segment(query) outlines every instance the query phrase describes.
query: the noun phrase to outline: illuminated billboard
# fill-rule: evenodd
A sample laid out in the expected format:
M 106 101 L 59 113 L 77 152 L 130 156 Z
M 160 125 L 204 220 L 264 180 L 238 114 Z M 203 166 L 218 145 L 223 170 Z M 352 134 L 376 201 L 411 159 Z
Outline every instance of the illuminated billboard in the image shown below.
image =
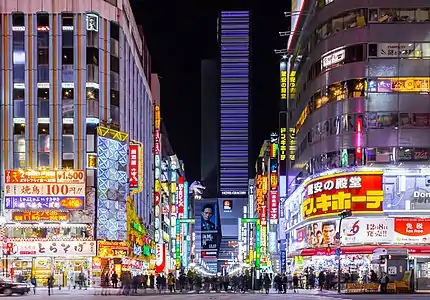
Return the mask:
M 40 210 L 44 209 L 51 210 L 80 210 L 84 209 L 85 201 L 85 170 L 41 170 L 37 171 L 31 170 L 6 170 L 5 173 L 4 199 L 5 203 L 5 209 L 26 210 Z
M 127 236 L 127 226 L 126 203 L 127 195 L 129 191 L 128 182 L 128 166 L 129 162 L 128 151 L 128 144 L 126 141 L 127 135 L 112 129 L 98 127 L 97 145 L 97 225 L 97 239 L 116 241 L 126 240 Z
M 287 70 L 286 66 L 287 66 L 285 62 L 281 62 L 280 65 L 280 97 L 281 101 L 287 100 L 287 90 L 288 92 L 287 83 Z
M 208 258 L 217 257 L 220 240 L 220 214 L 218 205 L 217 200 L 204 200 L 196 202 L 195 213 L 196 225 L 199 226 L 195 229 L 200 229 L 201 237 L 201 254 L 202 258 Z
M 135 194 L 143 191 L 143 175 L 144 161 L 143 144 L 138 142 L 132 141 L 129 146 L 129 182 L 130 194 Z
M 383 172 L 364 172 L 359 172 L 341 173 L 319 177 L 310 181 L 305 184 L 306 194 L 306 199 L 302 204 L 302 215 L 305 220 L 314 217 L 335 215 L 344 210 L 352 210 L 354 214 L 359 213 L 383 213 L 383 208 L 384 192 L 382 187 L 383 183 Z

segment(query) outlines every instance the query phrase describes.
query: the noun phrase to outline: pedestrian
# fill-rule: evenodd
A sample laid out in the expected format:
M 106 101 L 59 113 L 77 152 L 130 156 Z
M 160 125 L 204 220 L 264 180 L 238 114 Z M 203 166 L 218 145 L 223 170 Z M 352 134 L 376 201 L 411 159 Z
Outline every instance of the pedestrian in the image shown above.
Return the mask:
M 113 272 L 112 276 L 111 277 L 112 285 L 115 290 L 118 286 L 118 274 L 117 276 L 116 272 Z
M 48 296 L 52 296 L 50 295 L 53 294 L 53 289 L 54 279 L 53 275 L 50 275 L 47 280 L 48 294 Z
M 269 294 L 269 292 L 271 284 L 271 279 L 267 273 L 265 275 L 264 281 L 264 285 L 266 294 Z
M 321 291 L 322 291 L 326 280 L 326 278 L 325 274 L 323 270 L 321 270 L 318 277 L 318 286 L 320 290 Z
M 101 282 L 102 288 L 101 295 L 106 295 L 108 294 L 109 286 L 109 282 L 110 282 L 108 273 L 107 273 L 103 276 L 102 274 L 102 284 Z
M 37 283 L 36 279 L 34 275 L 33 274 L 30 280 L 31 283 L 33 287 L 33 294 L 37 293 L 36 292 Z
M 293 279 L 293 289 L 294 293 L 296 293 L 298 289 L 299 285 L 299 278 L 297 274 L 294 274 Z

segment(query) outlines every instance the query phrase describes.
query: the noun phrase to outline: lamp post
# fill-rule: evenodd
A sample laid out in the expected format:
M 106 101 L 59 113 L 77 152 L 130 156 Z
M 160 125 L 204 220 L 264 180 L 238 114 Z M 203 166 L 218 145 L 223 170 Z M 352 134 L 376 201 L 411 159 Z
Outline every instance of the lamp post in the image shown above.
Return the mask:
M 347 218 L 352 216 L 352 212 L 349 210 L 343 210 L 339 215 L 340 218 L 339 227 L 338 231 L 336 235 L 336 239 L 338 240 L 338 245 L 336 251 L 336 255 L 338 259 L 338 293 L 341 293 L 341 256 L 340 258 L 341 252 L 341 248 L 340 244 L 341 240 L 341 228 L 343 219 Z

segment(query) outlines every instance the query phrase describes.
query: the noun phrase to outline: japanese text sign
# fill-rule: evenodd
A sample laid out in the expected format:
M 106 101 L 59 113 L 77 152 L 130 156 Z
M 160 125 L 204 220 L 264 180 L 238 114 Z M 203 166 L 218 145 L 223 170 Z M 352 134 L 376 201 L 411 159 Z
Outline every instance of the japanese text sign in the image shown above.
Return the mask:
M 262 175 L 257 175 L 256 182 L 256 196 L 257 212 L 260 213 L 261 213 L 261 209 L 264 204 L 263 193 L 263 179 Z
M 14 212 L 16 211 L 12 212 L 12 220 L 16 222 L 33 222 L 37 221 L 48 222 L 60 222 L 67 221 L 69 220 L 69 216 L 68 212 L 52 211 L 36 211 L 18 212 Z
M 260 223 L 262 226 L 266 226 L 267 224 L 267 207 L 264 203 L 264 205 L 262 205 L 260 215 Z
M 297 150 L 296 141 L 296 129 L 294 128 L 289 128 L 289 157 L 290 161 L 294 162 L 296 158 L 295 156 L 296 148 Z
M 70 210 L 83 209 L 85 201 L 85 171 L 81 170 L 61 171 L 35 171 L 5 170 L 5 185 L 4 189 L 5 209 L 61 209 Z
M 139 175 L 140 171 L 139 168 L 141 163 L 140 161 L 140 157 L 139 153 L 140 151 L 140 145 L 136 144 L 130 144 L 129 147 L 129 187 L 132 188 L 138 188 L 139 186 Z
M 23 257 L 66 257 L 89 256 L 96 256 L 97 252 L 96 241 L 43 241 L 39 242 L 35 241 L 19 241 L 13 242 L 13 250 L 10 256 Z
M 178 217 L 179 219 L 183 219 L 185 210 L 184 205 L 185 196 L 184 193 L 184 177 L 182 176 L 180 176 L 178 180 L 178 186 L 177 184 L 178 194 L 178 204 L 177 202 L 178 208 Z
M 364 218 L 348 218 L 343 220 L 342 227 L 342 233 L 341 235 L 343 244 L 377 243 L 391 243 L 393 236 L 393 218 L 382 218 L 384 217 L 372 218 L 366 217 Z
M 269 208 L 269 215 L 270 223 L 272 224 L 276 224 L 278 221 L 278 209 L 279 203 L 278 190 L 272 190 L 270 191 Z
M 306 191 L 306 199 L 302 204 L 302 214 L 305 219 L 329 214 L 329 215 L 338 213 L 344 210 L 350 210 L 354 213 L 359 212 L 382 212 L 383 208 L 382 204 L 384 197 L 382 186 L 382 172 L 353 172 L 351 173 L 343 173 L 320 177 L 310 181 L 305 185 Z
M 280 79 L 280 96 L 281 100 L 286 100 L 287 98 L 287 72 L 285 68 L 286 65 L 284 63 L 282 66 L 281 64 Z
M 287 132 L 286 127 L 281 127 L 280 130 L 280 140 L 279 153 L 279 157 L 280 161 L 284 161 L 286 160 L 287 146 Z
M 296 71 L 292 71 L 290 72 L 289 85 L 289 100 L 294 100 L 296 96 Z
M 412 242 L 421 243 L 428 243 L 430 239 L 430 219 L 418 218 L 395 218 L 394 221 L 395 241 L 398 243 L 408 243 Z

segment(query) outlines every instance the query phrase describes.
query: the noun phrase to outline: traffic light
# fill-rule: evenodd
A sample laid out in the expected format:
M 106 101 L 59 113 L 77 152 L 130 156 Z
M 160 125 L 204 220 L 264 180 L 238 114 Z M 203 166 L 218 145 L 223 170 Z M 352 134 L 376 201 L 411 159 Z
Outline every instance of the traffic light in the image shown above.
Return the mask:
M 344 219 L 352 216 L 352 214 L 351 210 L 343 210 L 338 216 L 342 219 Z

